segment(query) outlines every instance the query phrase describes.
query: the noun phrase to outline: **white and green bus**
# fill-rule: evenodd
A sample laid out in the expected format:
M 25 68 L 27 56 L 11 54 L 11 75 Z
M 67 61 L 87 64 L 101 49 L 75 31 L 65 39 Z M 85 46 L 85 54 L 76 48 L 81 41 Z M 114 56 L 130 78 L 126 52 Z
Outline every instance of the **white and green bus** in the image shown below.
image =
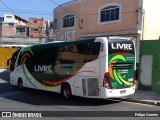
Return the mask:
M 58 42 L 35 45 L 27 47 L 22 48 L 16 51 L 13 55 L 11 59 L 11 63 L 10 68 L 11 72 L 10 77 L 10 81 L 11 85 L 15 85 L 22 89 L 25 87 L 30 88 L 61 93 L 65 98 L 69 98 L 73 95 L 78 96 L 89 98 L 100 98 L 104 99 L 111 98 L 116 98 L 130 95 L 135 93 L 135 89 L 136 83 L 135 76 L 135 47 L 133 41 L 127 38 L 115 37 L 99 37 L 92 39 L 75 41 L 67 42 Z

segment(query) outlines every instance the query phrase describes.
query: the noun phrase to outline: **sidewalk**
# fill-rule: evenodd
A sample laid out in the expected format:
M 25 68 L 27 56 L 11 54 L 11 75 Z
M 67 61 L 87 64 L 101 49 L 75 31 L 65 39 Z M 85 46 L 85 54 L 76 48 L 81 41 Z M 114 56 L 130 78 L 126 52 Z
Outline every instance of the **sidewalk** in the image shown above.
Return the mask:
M 156 91 L 146 90 L 136 90 L 135 94 L 129 96 L 124 98 L 122 98 L 119 100 L 125 101 L 139 103 L 145 104 L 154 105 L 160 106 L 160 92 Z
M 0 68 L 0 73 L 3 72 L 11 72 L 9 71 L 11 70 L 7 69 Z

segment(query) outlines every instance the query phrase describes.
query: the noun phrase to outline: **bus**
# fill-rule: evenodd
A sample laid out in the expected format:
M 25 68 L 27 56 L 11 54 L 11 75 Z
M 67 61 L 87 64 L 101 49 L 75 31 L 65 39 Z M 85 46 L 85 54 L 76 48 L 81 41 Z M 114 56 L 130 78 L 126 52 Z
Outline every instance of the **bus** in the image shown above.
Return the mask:
M 11 63 L 10 68 L 11 72 L 10 77 L 10 81 L 11 85 L 18 86 L 19 89 L 27 88 L 31 88 L 41 90 L 55 92 L 60 93 L 66 98 L 71 98 L 71 96 L 77 96 L 89 98 L 99 98 L 103 99 L 112 98 L 118 98 L 129 95 L 134 94 L 136 85 L 135 72 L 136 68 L 135 63 L 135 47 L 134 43 L 131 39 L 127 38 L 117 37 L 96 37 L 98 38 L 66 42 L 58 42 L 35 45 L 24 47 L 16 51 L 13 55 L 11 59 Z

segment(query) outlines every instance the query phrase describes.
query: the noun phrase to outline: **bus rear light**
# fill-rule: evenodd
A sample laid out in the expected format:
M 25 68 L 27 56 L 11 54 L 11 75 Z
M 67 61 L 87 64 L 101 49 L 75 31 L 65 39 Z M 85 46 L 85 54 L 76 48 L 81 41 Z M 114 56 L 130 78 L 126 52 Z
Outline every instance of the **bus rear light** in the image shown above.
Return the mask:
M 137 84 L 136 83 L 137 78 L 136 73 L 136 71 L 134 71 L 134 78 L 133 85 Z
M 111 87 L 109 81 L 109 73 L 107 73 L 109 72 L 105 73 L 103 81 L 103 87 L 108 88 L 106 89 L 111 89 Z

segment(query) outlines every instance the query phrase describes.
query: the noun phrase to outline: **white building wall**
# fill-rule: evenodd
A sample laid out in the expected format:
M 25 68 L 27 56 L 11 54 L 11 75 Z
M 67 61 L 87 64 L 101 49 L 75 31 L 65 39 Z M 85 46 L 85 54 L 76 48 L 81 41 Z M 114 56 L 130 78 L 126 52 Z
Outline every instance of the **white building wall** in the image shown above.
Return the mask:
M 144 17 L 143 30 L 144 30 L 143 33 L 143 39 L 146 40 L 157 39 L 155 40 L 159 39 L 160 35 L 160 0 L 143 0 Z
M 26 26 L 26 22 L 25 24 L 21 19 L 20 21 L 15 19 L 15 16 L 11 14 L 4 14 L 4 23 L 16 23 L 14 24 L 19 25 Z
M 4 14 L 4 22 L 9 23 L 14 23 L 15 17 L 14 19 L 14 15 L 8 14 Z

